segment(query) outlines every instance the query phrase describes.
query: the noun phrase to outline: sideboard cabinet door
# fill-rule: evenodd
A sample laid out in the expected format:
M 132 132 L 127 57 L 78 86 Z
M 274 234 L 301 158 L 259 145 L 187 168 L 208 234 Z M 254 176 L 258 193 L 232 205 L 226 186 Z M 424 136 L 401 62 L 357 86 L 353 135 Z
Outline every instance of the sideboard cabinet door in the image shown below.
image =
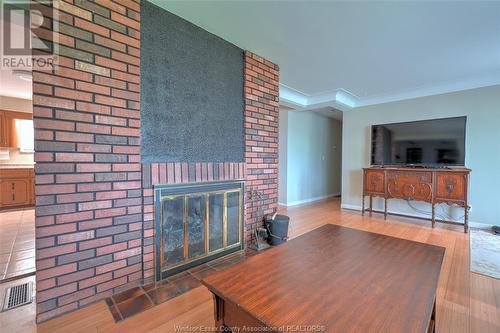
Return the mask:
M 385 194 L 385 172 L 382 170 L 366 170 L 365 174 L 364 185 L 365 189 L 364 190 L 366 194 Z
M 436 176 L 436 193 L 435 195 L 436 201 L 451 202 L 456 201 L 462 203 L 466 201 L 467 193 L 467 175 L 462 173 L 438 173 Z

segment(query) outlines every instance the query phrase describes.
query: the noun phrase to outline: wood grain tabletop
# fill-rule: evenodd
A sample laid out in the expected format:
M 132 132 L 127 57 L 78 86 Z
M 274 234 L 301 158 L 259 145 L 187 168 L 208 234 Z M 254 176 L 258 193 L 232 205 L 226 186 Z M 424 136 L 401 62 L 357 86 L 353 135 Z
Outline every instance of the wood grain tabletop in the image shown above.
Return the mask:
M 433 310 L 440 271 L 445 249 L 440 247 L 335 225 L 327 224 L 286 243 L 254 256 L 232 267 L 209 276 L 202 281 L 214 294 L 237 305 L 237 307 L 267 327 L 304 326 L 322 326 L 329 332 L 426 332 Z

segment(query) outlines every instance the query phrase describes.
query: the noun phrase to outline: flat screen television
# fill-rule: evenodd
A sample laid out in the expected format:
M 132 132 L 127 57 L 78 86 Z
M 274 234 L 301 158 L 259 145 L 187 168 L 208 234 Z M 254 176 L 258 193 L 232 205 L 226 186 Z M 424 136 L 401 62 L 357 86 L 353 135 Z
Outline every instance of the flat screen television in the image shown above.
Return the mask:
M 374 125 L 372 127 L 371 165 L 383 166 L 418 166 L 431 167 L 464 166 L 465 158 L 466 117 L 458 117 L 426 120 L 409 122 Z

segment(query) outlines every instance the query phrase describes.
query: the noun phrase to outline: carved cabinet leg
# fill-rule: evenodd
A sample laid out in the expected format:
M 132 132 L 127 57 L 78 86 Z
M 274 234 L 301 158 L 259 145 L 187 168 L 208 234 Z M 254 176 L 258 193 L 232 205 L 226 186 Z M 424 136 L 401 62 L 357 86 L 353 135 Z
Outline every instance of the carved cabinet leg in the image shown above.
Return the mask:
M 465 205 L 464 212 L 464 233 L 467 233 L 468 231 L 468 220 L 469 206 L 467 205 Z
M 433 202 L 432 207 L 432 228 L 434 228 L 435 224 L 435 205 Z
M 363 193 L 362 198 L 362 216 L 364 216 L 365 210 L 365 196 Z
M 373 198 L 370 194 L 369 199 L 369 215 L 372 216 L 373 206 Z
M 384 220 L 388 219 L 387 218 L 387 205 L 388 199 L 386 198 L 384 198 Z

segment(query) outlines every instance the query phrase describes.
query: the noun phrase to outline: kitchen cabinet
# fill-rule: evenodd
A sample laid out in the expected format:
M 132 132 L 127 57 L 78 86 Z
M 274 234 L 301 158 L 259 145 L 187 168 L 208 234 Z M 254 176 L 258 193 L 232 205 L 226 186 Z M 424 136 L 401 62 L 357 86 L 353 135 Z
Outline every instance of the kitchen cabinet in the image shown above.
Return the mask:
M 0 147 L 8 147 L 8 141 L 7 126 L 5 112 L 1 111 L 0 112 Z
M 32 114 L 28 113 L 11 111 L 0 110 L 0 147 L 7 148 L 18 148 L 19 144 L 17 136 L 16 125 L 16 119 L 32 119 Z
M 0 209 L 11 208 L 25 206 L 33 206 L 35 202 L 34 187 L 34 172 L 32 168 L 8 168 L 4 169 L 0 169 Z

